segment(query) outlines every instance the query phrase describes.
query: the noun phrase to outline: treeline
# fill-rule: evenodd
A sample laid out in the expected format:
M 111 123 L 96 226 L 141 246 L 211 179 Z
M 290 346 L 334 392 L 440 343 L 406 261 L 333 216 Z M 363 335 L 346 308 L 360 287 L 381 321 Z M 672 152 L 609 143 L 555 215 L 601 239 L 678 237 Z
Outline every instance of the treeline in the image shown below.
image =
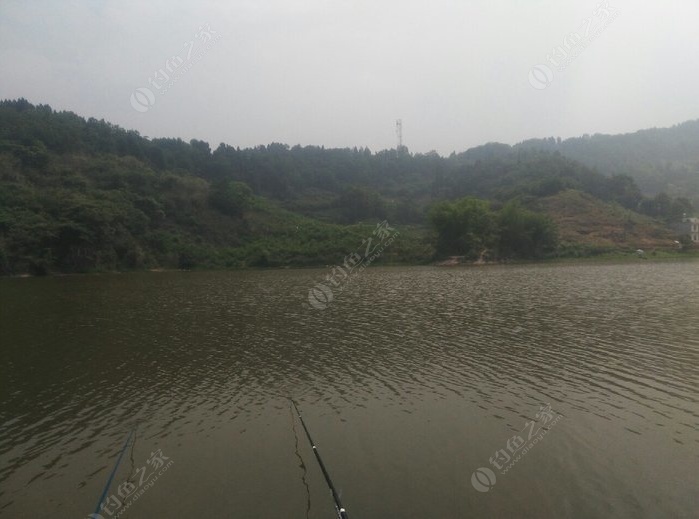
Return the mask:
M 55 112 L 46 105 L 33 106 L 25 100 L 0 101 L 0 151 L 10 152 L 25 165 L 39 167 L 46 163 L 49 151 L 60 155 L 73 154 L 131 156 L 155 171 L 185 172 L 214 183 L 224 180 L 245 182 L 256 195 L 278 200 L 286 209 L 329 222 L 352 223 L 383 216 L 397 223 L 413 224 L 425 222 L 427 208 L 436 200 L 469 196 L 506 201 L 518 196 L 550 196 L 567 189 L 578 189 L 600 198 L 649 215 L 675 219 L 680 210 L 667 209 L 666 203 L 652 205 L 644 197 L 633 179 L 628 174 L 604 175 L 560 154 L 540 151 L 534 144 L 512 148 L 506 145 L 490 144 L 444 158 L 435 153 L 412 154 L 386 150 L 375 153 L 366 148 L 330 149 L 314 146 L 289 146 L 279 143 L 243 149 L 221 143 L 213 151 L 208 143 L 194 139 L 189 142 L 178 139 L 146 139 L 134 131 L 128 131 L 104 121 L 81 118 L 70 112 Z M 693 212 L 692 203 L 681 193 L 683 212 Z

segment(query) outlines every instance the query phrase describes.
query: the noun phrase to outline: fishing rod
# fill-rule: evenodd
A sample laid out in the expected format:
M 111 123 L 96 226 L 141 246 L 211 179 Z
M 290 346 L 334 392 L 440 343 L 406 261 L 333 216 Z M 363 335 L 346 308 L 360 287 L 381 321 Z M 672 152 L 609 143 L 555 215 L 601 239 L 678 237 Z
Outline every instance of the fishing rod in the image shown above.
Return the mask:
M 102 517 L 98 514 L 101 510 L 101 506 L 105 499 L 120 464 L 123 456 L 130 441 L 133 436 L 137 426 L 136 424 L 131 430 L 119 454 L 116 462 L 104 488 L 96 508 L 94 514 L 91 514 L 95 517 Z
M 317 460 L 326 481 L 326 482 L 330 489 L 335 503 L 335 508 L 339 519 L 350 519 L 345 509 L 342 505 L 341 500 L 337 491 L 324 464 L 317 448 L 313 441 L 309 431 L 297 406 L 293 399 L 290 399 L 293 406 L 297 414 Z

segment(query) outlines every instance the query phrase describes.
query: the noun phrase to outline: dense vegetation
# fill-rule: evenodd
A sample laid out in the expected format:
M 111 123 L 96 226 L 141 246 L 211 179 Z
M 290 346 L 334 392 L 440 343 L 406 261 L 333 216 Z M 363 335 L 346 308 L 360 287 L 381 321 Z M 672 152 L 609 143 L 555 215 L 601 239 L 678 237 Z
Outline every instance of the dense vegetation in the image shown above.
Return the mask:
M 481 260 L 494 256 L 503 258 L 533 258 L 542 257 L 554 251 L 557 244 L 556 230 L 550 217 L 526 209 L 516 202 L 510 202 L 497 212 L 493 211 L 487 201 L 471 198 L 464 198 L 454 202 L 438 202 L 430 210 L 429 219 L 438 231 L 437 252 L 442 255 L 460 255 Z
M 360 244 L 383 219 L 401 227 L 401 236 L 378 261 L 429 262 L 436 256 L 457 255 L 497 258 L 540 257 L 557 253 L 555 214 L 543 215 L 541 201 L 572 190 L 600 201 L 670 222 L 693 210 L 690 200 L 661 193 L 646 199 L 630 176 L 600 174 L 558 153 L 490 144 L 446 159 L 434 153 L 412 155 L 405 150 L 331 149 L 274 144 L 241 150 L 221 143 L 213 152 L 209 144 L 200 140 L 148 139 L 112 124 L 18 100 L 0 102 L 0 273 L 75 272 L 153 268 L 235 267 L 333 264 Z
M 617 175 L 627 175 L 634 179 L 645 194 L 656 195 L 664 192 L 672 196 L 680 196 L 688 198 L 696 205 L 699 201 L 699 120 L 693 120 L 667 128 L 654 128 L 621 135 L 610 135 L 596 134 L 563 140 L 559 138 L 531 139 L 512 147 L 505 145 L 488 145 L 483 149 L 475 148 L 463 154 L 464 158 L 476 159 L 484 153 L 505 153 L 536 150 L 558 153 L 596 170 L 608 176 Z

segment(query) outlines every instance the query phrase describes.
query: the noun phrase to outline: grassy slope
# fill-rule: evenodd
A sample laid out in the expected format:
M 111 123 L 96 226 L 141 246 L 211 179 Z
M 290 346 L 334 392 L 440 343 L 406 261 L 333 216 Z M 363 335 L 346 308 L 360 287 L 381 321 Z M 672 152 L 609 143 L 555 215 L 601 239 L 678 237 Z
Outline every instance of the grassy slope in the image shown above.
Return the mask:
M 222 266 L 304 266 L 341 264 L 344 257 L 352 252 L 365 250 L 362 243 L 371 238 L 374 245 L 378 239 L 372 234 L 378 222 L 362 223 L 348 226 L 326 223 L 299 215 L 281 208 L 264 199 L 258 199 L 255 209 L 246 214 L 249 233 L 248 237 L 240 247 L 223 248 L 219 253 Z M 400 235 L 376 260 L 376 264 L 397 263 L 423 263 L 430 260 L 434 253 L 427 229 L 417 226 L 395 226 Z
M 634 212 L 615 204 L 607 204 L 587 194 L 574 190 L 566 190 L 555 195 L 541 199 L 536 202 L 537 208 L 551 216 L 557 224 L 563 251 L 577 249 L 599 252 L 609 250 L 661 249 L 666 250 L 676 249 L 673 233 L 657 221 Z

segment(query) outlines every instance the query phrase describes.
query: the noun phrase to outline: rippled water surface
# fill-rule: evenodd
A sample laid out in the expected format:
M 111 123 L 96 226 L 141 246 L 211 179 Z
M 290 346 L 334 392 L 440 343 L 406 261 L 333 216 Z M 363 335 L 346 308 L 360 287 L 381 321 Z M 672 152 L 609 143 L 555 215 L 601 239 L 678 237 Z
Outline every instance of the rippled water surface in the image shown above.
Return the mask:
M 296 399 L 352 519 L 417 518 L 645 518 L 698 517 L 699 499 L 699 263 L 647 264 L 462 268 L 375 268 L 362 273 L 322 311 L 307 306 L 308 290 L 327 275 L 325 270 L 194 273 L 159 273 L 0 280 L 0 517 L 84 518 L 93 512 L 126 439 L 132 435 L 108 493 L 116 498 L 131 487 L 147 490 L 129 504 L 111 502 L 113 517 L 146 518 L 331 518 L 333 502 L 298 421 L 292 418 L 288 397 Z M 494 465 L 509 448 L 520 457 L 507 469 Z M 512 439 L 519 436 L 530 446 L 518 450 Z M 165 470 L 156 463 L 160 452 L 169 460 Z M 552 413 L 539 412 L 548 403 Z

